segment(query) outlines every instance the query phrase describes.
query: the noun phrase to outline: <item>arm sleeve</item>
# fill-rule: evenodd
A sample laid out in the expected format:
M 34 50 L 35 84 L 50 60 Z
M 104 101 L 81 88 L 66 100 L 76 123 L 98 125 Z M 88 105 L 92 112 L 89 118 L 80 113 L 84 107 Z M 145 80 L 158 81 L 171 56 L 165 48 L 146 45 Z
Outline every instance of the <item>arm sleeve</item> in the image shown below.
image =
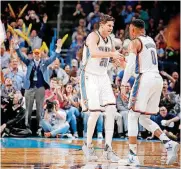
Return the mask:
M 124 71 L 123 79 L 122 80 L 122 85 L 126 85 L 126 84 L 130 78 L 132 74 L 133 70 L 135 66 L 136 58 L 136 54 L 134 53 L 129 53 L 129 54 L 125 70 Z

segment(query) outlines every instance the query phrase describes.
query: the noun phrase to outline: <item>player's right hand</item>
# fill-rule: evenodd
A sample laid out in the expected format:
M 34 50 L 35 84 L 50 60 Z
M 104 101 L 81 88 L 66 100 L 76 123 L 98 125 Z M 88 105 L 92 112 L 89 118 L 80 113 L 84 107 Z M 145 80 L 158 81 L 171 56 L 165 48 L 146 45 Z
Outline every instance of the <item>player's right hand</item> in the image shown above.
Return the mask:
M 125 57 L 118 51 L 113 52 L 111 53 L 111 57 L 114 59 L 119 59 Z

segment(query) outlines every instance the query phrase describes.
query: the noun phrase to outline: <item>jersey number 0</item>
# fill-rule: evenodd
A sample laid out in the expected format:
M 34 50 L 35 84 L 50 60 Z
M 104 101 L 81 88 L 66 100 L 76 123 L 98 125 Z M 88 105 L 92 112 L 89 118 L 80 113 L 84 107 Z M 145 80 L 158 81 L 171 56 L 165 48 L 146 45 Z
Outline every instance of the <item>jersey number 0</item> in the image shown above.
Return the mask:
M 155 51 L 151 50 L 152 62 L 155 66 L 157 64 Z

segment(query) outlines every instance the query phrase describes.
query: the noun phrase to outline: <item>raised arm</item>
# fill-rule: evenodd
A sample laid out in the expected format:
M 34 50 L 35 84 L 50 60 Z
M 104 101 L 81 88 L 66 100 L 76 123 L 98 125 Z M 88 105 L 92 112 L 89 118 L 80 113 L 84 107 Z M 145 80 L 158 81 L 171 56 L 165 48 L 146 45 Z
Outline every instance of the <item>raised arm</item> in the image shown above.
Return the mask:
M 12 42 L 12 45 L 14 49 L 15 49 L 17 54 L 21 61 L 23 61 L 27 66 L 30 62 L 30 60 L 25 57 L 22 53 L 19 48 L 19 44 L 18 46 L 19 42 L 18 37 L 16 36 L 14 36 L 11 42 Z
M 174 88 L 176 81 L 174 78 L 164 71 L 161 71 L 160 74 L 164 76 L 171 81 L 171 84 L 170 85 L 172 89 Z
M 61 39 L 58 39 L 57 41 L 57 45 L 56 43 L 57 47 L 54 54 L 54 51 L 52 55 L 53 56 L 51 56 L 45 61 L 45 65 L 47 66 L 51 64 L 60 54 L 62 45 L 62 43 Z

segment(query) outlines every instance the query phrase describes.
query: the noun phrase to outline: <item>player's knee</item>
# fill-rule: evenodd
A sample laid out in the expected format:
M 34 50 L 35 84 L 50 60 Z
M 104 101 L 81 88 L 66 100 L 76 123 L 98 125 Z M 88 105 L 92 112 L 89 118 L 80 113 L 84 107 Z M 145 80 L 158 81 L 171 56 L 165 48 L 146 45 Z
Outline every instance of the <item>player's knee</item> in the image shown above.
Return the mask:
M 128 136 L 137 136 L 138 132 L 138 119 L 140 115 L 140 114 L 131 110 L 130 110 L 128 114 Z
M 145 128 L 149 131 L 153 133 L 158 129 L 160 129 L 160 128 L 155 122 L 151 120 L 149 115 L 141 115 L 139 119 L 139 123 Z
M 128 120 L 130 121 L 134 121 L 135 119 L 137 122 L 140 115 L 140 113 L 135 112 L 132 110 L 130 110 L 128 114 Z

